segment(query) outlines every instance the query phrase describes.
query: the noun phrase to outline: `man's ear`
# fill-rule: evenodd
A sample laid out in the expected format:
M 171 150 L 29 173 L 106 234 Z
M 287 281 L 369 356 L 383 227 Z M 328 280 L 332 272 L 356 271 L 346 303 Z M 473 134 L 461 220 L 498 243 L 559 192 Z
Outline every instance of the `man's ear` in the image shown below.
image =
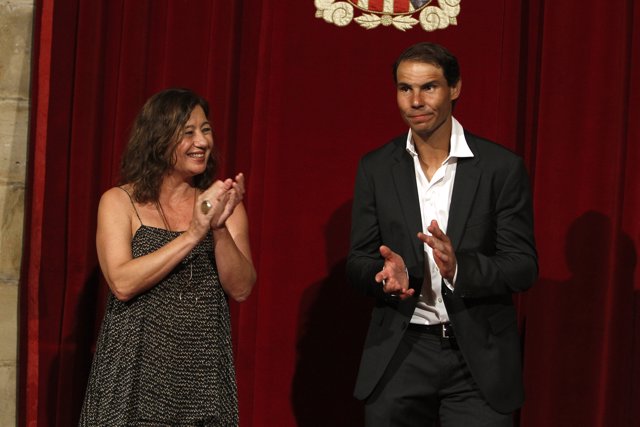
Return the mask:
M 457 99 L 460 95 L 462 82 L 460 78 L 457 83 L 453 86 L 450 87 L 450 91 L 451 99 L 452 101 Z

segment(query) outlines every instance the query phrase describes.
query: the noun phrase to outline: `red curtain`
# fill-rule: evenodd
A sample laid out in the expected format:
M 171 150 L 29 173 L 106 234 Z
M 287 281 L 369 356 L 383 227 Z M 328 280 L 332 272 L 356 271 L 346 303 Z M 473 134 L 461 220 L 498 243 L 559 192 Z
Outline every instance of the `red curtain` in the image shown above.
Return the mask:
M 231 305 L 242 426 L 361 426 L 361 404 L 350 397 L 369 314 L 370 302 L 352 292 L 344 276 L 353 178 L 359 156 L 405 130 L 395 106 L 390 66 L 405 46 L 428 39 L 445 45 L 458 55 L 462 67 L 463 91 L 455 115 L 468 128 L 524 155 L 533 180 L 541 281 L 518 299 L 522 324 L 527 401 L 519 416 L 520 426 L 636 426 L 640 417 L 640 282 L 637 276 L 637 248 L 640 238 L 639 148 L 640 134 L 640 10 L 632 0 L 613 2 L 592 0 L 501 2 L 462 1 L 457 24 L 429 34 L 418 28 L 403 32 L 387 26 L 365 31 L 354 22 L 342 29 L 315 17 L 314 0 L 259 2 L 236 0 L 36 0 L 30 160 L 20 323 L 20 426 L 69 426 L 77 422 L 106 293 L 95 255 L 95 218 L 99 196 L 117 180 L 119 158 L 134 116 L 148 95 L 168 86 L 190 87 L 209 99 L 223 162 L 223 176 L 242 171 L 248 176 L 247 202 L 258 284 L 248 302 Z

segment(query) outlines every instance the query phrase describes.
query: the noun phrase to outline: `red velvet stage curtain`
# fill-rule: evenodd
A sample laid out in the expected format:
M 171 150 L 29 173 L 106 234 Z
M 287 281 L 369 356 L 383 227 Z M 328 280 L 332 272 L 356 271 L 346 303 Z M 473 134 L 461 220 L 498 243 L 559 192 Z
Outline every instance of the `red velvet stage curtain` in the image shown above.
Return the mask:
M 455 114 L 467 128 L 523 154 L 533 177 L 541 282 L 518 300 L 524 335 L 524 359 L 527 401 L 519 416 L 520 426 L 637 426 L 640 395 L 640 333 L 637 246 L 640 241 L 639 151 L 640 9 L 630 0 L 615 3 L 592 0 L 557 2 L 462 2 L 457 25 L 429 34 L 417 28 L 404 32 L 386 26 L 367 31 L 353 23 L 341 29 L 315 17 L 314 0 L 263 2 L 221 0 L 37 0 L 36 7 L 29 188 L 21 301 L 20 426 L 67 426 L 76 423 L 107 289 L 100 277 L 94 246 L 95 214 L 100 194 L 116 181 L 120 155 L 135 113 L 150 94 L 169 86 L 189 86 L 210 99 L 225 175 L 245 171 L 254 260 L 260 279 L 249 301 L 232 307 L 242 426 L 362 426 L 362 407 L 350 396 L 371 304 L 351 291 L 344 277 L 353 178 L 359 157 L 404 130 L 396 108 L 390 66 L 402 49 L 416 41 L 431 40 L 447 45 L 461 60 L 464 88 Z
M 546 2 L 532 6 L 529 18 L 530 47 L 536 59 L 530 62 L 531 74 L 535 76 L 532 134 L 535 138 L 535 209 L 541 272 L 540 282 L 526 295 L 525 377 L 528 400 L 522 412 L 522 426 L 640 426 L 640 376 L 640 322 L 640 280 L 638 276 L 638 244 L 640 240 L 640 175 L 639 171 L 640 113 L 640 9 L 637 2 Z

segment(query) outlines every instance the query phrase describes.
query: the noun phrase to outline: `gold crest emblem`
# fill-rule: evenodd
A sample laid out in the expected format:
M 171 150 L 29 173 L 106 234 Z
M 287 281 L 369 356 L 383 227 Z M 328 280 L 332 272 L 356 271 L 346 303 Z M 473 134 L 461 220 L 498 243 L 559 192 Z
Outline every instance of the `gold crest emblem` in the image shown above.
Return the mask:
M 379 26 L 393 26 L 402 31 L 413 28 L 418 22 L 425 31 L 433 31 L 446 28 L 450 25 L 457 25 L 456 18 L 460 12 L 460 6 L 461 0 L 349 0 L 345 1 L 327 0 L 314 0 L 317 11 L 315 16 L 340 27 L 348 25 L 354 20 L 361 26 L 370 30 Z M 354 18 L 356 11 L 362 13 Z M 418 20 L 413 16 L 418 13 Z

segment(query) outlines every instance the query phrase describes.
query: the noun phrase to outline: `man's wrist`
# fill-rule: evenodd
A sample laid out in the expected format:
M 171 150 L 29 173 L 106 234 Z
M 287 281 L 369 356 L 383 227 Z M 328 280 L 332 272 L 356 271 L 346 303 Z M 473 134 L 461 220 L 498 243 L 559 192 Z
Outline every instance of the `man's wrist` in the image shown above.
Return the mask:
M 443 280 L 445 284 L 449 289 L 453 291 L 455 286 L 458 271 L 457 270 L 457 264 L 455 270 L 452 280 L 447 279 L 443 277 Z

